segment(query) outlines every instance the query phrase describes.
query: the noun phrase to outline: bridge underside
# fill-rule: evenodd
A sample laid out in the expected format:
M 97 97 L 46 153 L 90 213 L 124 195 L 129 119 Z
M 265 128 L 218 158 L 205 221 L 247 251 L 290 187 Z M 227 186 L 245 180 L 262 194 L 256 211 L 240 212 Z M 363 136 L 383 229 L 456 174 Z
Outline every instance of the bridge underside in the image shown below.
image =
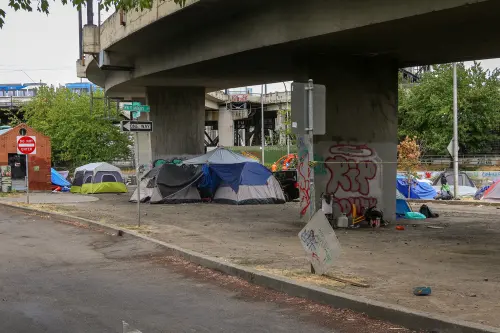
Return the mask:
M 145 97 L 149 100 L 166 101 L 152 87 L 172 87 L 174 92 L 183 87 L 192 93 L 194 99 L 201 101 L 204 91 L 287 80 L 302 81 L 313 79 L 315 83 L 326 85 L 326 117 L 327 133 L 314 138 L 315 160 L 320 162 L 316 168 L 316 198 L 325 193 L 333 194 L 337 210 L 351 215 L 354 206 L 359 211 L 374 205 L 381 208 L 388 219 L 395 216 L 397 140 L 397 71 L 401 67 L 500 57 L 500 46 L 494 24 L 500 11 L 500 1 L 479 1 L 469 4 L 462 0 L 444 0 L 439 2 L 413 0 L 402 3 L 386 0 L 361 1 L 279 0 L 253 8 L 247 1 L 213 1 L 214 6 L 232 2 L 227 16 L 210 17 L 196 22 L 179 20 L 195 6 L 174 19 L 163 19 L 115 44 L 107 50 L 129 61 L 134 68 L 131 72 L 102 72 L 93 61 L 86 73 L 90 80 L 105 87 L 109 95 Z M 176 102 L 182 112 L 174 117 L 175 110 L 165 102 L 158 103 L 151 116 L 165 120 L 165 124 L 155 124 L 155 131 L 174 131 L 181 137 L 168 139 L 168 149 L 179 153 L 188 136 L 202 142 L 204 135 L 201 120 L 202 104 L 194 103 L 192 108 L 183 99 Z M 307 189 L 309 164 L 302 158 L 299 168 L 299 181 L 303 195 L 300 210 L 306 215 L 311 204 Z M 299 155 L 305 159 L 308 150 L 303 138 L 299 138 Z M 175 28 L 174 23 L 185 22 L 179 36 L 165 32 Z M 198 152 L 200 145 L 189 140 L 192 153 Z M 393 10 L 398 19 L 382 19 L 393 14 L 384 12 Z M 152 151 L 152 156 L 167 155 L 167 151 Z M 166 96 L 175 101 L 176 94 L 165 90 Z M 154 143 L 158 147 L 167 136 L 161 136 Z M 318 33 L 326 25 L 332 32 Z M 335 24 L 352 27 L 335 30 Z M 175 128 L 173 122 L 183 125 L 183 129 Z M 334 11 L 337 7 L 345 9 L 345 13 Z M 190 123 L 188 117 L 200 119 Z M 408 15 L 411 10 L 421 14 Z M 253 9 L 251 13 L 245 12 L 249 7 Z M 358 8 L 367 9 L 362 14 Z M 162 48 L 157 45 L 174 46 Z M 362 22 L 356 25 L 351 20 Z
M 125 52 L 125 41 L 111 47 L 111 51 L 133 60 L 136 69 L 132 72 L 102 72 L 95 65 L 87 71 L 90 80 L 105 86 L 109 93 L 134 93 L 144 95 L 146 86 L 203 86 L 210 92 L 217 89 L 296 79 L 307 77 L 308 67 L 317 63 L 317 57 L 333 62 L 341 62 L 346 58 L 356 57 L 363 58 L 391 58 L 401 67 L 489 58 L 500 56 L 500 45 L 496 31 L 492 27 L 500 10 L 500 2 L 491 0 L 469 5 L 405 18 L 293 41 L 232 54 L 203 61 L 172 68 L 169 63 L 158 59 L 168 58 L 171 51 L 151 49 L 151 53 L 157 52 L 155 56 L 140 56 Z M 168 26 L 170 22 L 160 21 L 154 25 L 155 31 L 142 31 L 136 34 L 153 34 L 148 39 L 163 31 L 162 25 Z M 217 33 L 208 25 L 203 28 L 207 36 Z M 142 49 L 144 54 L 149 54 L 148 46 L 133 46 L 135 50 Z M 239 43 L 239 40 L 228 40 L 228 43 Z M 203 55 L 204 49 L 200 47 L 199 53 Z

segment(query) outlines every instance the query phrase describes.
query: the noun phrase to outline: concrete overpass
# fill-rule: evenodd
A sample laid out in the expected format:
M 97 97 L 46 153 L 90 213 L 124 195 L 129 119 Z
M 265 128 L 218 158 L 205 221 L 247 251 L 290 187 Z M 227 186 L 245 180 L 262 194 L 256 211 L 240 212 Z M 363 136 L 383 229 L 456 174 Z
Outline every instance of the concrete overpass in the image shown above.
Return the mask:
M 350 211 L 351 204 L 362 205 L 378 204 L 390 216 L 394 215 L 397 136 L 397 70 L 401 67 L 486 58 L 500 57 L 500 44 L 493 26 L 500 8 L 500 1 L 492 0 L 351 0 L 276 0 L 272 1 L 206 0 L 190 0 L 182 10 L 171 1 L 155 2 L 152 10 L 144 12 L 115 13 L 100 28 L 86 27 L 84 45 L 86 53 L 95 53 L 95 59 L 79 70 L 93 82 L 104 87 L 109 96 L 125 96 L 138 99 L 145 98 L 151 107 L 150 119 L 154 120 L 156 130 L 149 140 L 153 158 L 179 153 L 194 154 L 203 152 L 204 93 L 223 88 L 289 80 L 302 81 L 309 79 L 327 86 L 327 134 L 315 137 L 316 160 L 324 160 L 324 173 L 318 169 L 317 194 L 324 192 L 334 193 L 343 211 Z

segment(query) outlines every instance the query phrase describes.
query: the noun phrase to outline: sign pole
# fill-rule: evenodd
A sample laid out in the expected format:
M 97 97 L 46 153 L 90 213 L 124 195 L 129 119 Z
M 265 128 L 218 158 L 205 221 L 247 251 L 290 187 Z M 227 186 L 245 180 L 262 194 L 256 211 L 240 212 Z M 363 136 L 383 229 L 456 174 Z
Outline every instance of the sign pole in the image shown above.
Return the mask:
M 28 163 L 29 157 L 28 159 L 28 154 L 25 155 L 26 159 L 26 198 L 27 204 L 30 204 L 29 195 L 29 167 Z
M 136 149 L 136 172 L 137 192 L 137 205 L 138 223 L 138 227 L 142 226 L 141 225 L 141 218 L 140 199 L 140 189 L 141 191 L 140 184 L 140 172 L 139 167 L 140 169 L 139 161 L 140 163 L 139 156 L 139 136 L 138 132 L 135 133 Z
M 308 121 L 308 125 L 306 129 L 307 134 L 308 138 L 308 157 L 310 172 L 309 182 L 310 204 L 310 216 L 312 217 L 316 213 L 316 209 L 315 204 L 316 203 L 315 196 L 314 171 L 314 164 L 312 163 L 314 159 L 314 148 L 313 135 L 314 137 L 313 126 L 314 122 L 313 115 L 313 109 L 314 105 L 313 101 L 314 97 L 314 87 L 313 80 L 309 79 L 306 89 L 308 101 L 307 107 Z M 311 262 L 310 268 L 312 275 L 316 273 L 314 267 Z
M 458 166 L 458 152 L 459 148 L 458 143 L 458 103 L 457 72 L 457 68 L 456 63 L 453 63 L 453 157 L 454 179 L 454 198 L 457 199 L 458 197 Z

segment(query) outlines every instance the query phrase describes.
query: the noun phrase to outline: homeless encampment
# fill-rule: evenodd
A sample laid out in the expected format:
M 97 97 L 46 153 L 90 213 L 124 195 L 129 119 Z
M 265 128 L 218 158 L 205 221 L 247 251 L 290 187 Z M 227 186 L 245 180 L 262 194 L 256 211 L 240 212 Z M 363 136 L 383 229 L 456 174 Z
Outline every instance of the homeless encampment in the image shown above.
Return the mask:
M 200 167 L 184 165 L 179 166 L 174 164 L 163 164 L 152 169 L 141 178 L 141 186 L 140 201 L 145 202 L 149 201 L 152 204 L 169 204 L 192 203 L 201 202 L 201 198 L 197 188 L 198 183 L 203 174 Z M 137 202 L 137 188 L 129 200 L 132 202 Z
M 214 202 L 221 203 L 241 205 L 250 204 L 274 204 L 285 203 L 285 198 L 283 192 L 279 183 L 268 168 L 253 160 L 220 147 L 206 154 L 183 162 L 184 165 L 203 165 L 203 178 L 202 182 L 199 186 L 201 191 L 209 194 L 212 198 Z
M 500 202 L 500 180 L 499 180 L 494 183 L 485 191 L 483 196 L 482 199 L 483 200 L 487 202 Z
M 80 167 L 75 170 L 73 182 L 71 188 L 72 193 L 92 194 L 101 193 L 127 193 L 127 188 L 124 182 L 123 176 L 119 168 L 105 162 L 99 162 L 97 163 L 91 163 Z
M 397 175 L 397 190 L 405 197 L 411 199 L 434 199 L 437 195 L 436 191 L 430 184 L 413 179 L 411 181 L 411 186 L 408 186 L 408 179 L 404 176 Z

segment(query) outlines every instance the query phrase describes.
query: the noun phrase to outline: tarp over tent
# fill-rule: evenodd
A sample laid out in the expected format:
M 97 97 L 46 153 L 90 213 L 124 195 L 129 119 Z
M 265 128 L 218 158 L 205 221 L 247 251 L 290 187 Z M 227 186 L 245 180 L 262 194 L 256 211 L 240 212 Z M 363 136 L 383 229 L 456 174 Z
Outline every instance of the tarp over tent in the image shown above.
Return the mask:
M 62 175 L 58 173 L 55 169 L 51 168 L 51 181 L 52 185 L 63 187 L 65 186 L 69 186 L 71 185 L 70 182 L 65 179 Z
M 187 165 L 163 164 L 159 168 L 154 181 L 155 185 L 152 191 L 150 202 L 152 204 L 157 204 L 164 203 L 169 204 L 190 203 L 201 202 L 201 198 L 196 186 L 203 174 L 201 167 L 196 167 Z
M 197 157 L 187 160 L 183 161 L 183 164 L 199 165 L 210 164 L 228 164 L 251 163 L 258 163 L 258 161 L 244 156 L 233 152 L 221 147 L 219 147 L 201 156 Z
M 406 199 L 404 195 L 402 195 L 396 188 L 396 217 L 400 218 L 405 216 L 406 212 L 411 212 L 412 210 Z
M 75 170 L 73 182 L 71 188 L 72 193 L 92 194 L 97 193 L 126 193 L 127 189 L 124 183 L 123 176 L 119 168 L 105 162 L 100 162 L 98 163 L 91 163 L 80 167 Z
M 202 156 L 182 162 L 185 164 L 190 164 L 203 165 L 204 175 L 203 181 L 200 187 L 202 190 L 208 188 L 210 193 L 213 193 L 213 201 L 220 203 L 236 204 L 240 205 L 249 204 L 262 204 L 285 203 L 285 198 L 279 182 L 275 179 L 270 170 L 260 164 L 255 160 L 243 156 L 222 148 L 218 148 Z
M 485 192 L 483 196 L 482 200 L 489 202 L 500 202 L 500 180 L 498 180 L 489 187 Z
M 283 192 L 279 183 L 272 174 L 270 170 L 258 163 L 242 163 L 233 165 L 211 165 L 210 167 L 220 180 L 220 184 L 215 192 L 213 201 L 220 203 L 243 205 L 250 204 L 276 204 L 285 203 L 285 198 Z
M 434 199 L 437 195 L 436 190 L 429 184 L 425 182 L 420 182 L 416 180 L 412 180 L 410 188 L 410 194 L 409 199 Z M 397 189 L 404 197 L 408 198 L 408 181 L 406 177 L 397 175 Z

